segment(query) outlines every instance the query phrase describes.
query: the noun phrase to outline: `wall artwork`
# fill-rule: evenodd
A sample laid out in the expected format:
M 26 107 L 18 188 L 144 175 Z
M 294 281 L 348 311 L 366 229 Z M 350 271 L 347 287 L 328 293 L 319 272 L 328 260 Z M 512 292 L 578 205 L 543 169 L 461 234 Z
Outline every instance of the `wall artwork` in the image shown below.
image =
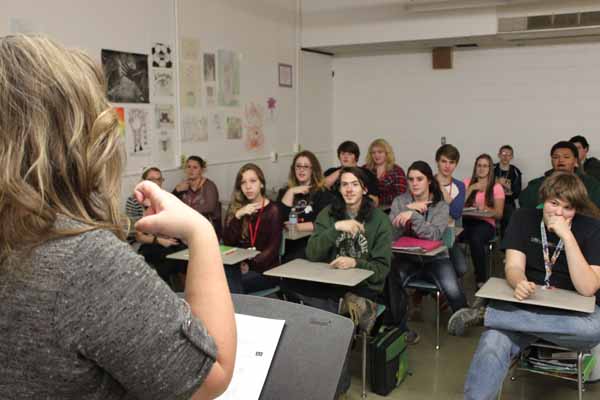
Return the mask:
M 151 147 L 150 145 L 151 141 L 149 137 L 151 134 L 148 122 L 149 113 L 146 109 L 132 108 L 127 111 L 127 119 L 128 127 L 127 131 L 129 134 L 128 145 L 129 149 L 128 154 L 132 156 L 151 155 Z
M 205 92 L 206 106 L 208 107 L 212 107 L 216 106 L 216 90 L 214 86 L 207 86 L 209 85 L 205 86 Z
M 149 103 L 148 57 L 144 54 L 129 53 L 103 49 L 101 52 L 101 57 L 108 84 L 107 94 L 109 101 L 119 103 Z
M 194 108 L 200 106 L 200 97 L 201 77 L 202 71 L 199 63 L 185 62 L 181 63 L 180 93 L 181 99 L 180 99 L 182 107 L 187 108 Z
M 118 129 L 120 134 L 124 137 L 125 137 L 125 109 L 122 107 L 115 107 L 115 110 L 118 116 Z
M 172 68 L 173 64 L 171 54 L 171 48 L 169 45 L 161 43 L 155 43 L 152 47 L 151 54 L 152 66 L 156 68 Z
M 216 78 L 216 72 L 215 53 L 204 53 L 203 56 L 204 78 L 205 82 L 215 82 Z
M 208 122 L 207 118 L 196 111 L 186 110 L 183 114 L 183 133 L 182 142 L 191 142 L 208 141 Z
M 242 122 L 241 118 L 232 116 L 228 116 L 226 119 L 226 125 L 227 139 L 242 139 Z
M 173 97 L 175 92 L 174 89 L 174 84 L 173 71 L 170 69 L 154 69 L 152 72 L 152 91 L 153 97 Z
M 246 148 L 249 150 L 257 150 L 263 147 L 265 139 L 263 130 L 264 120 L 264 112 L 262 107 L 251 101 L 245 108 L 246 133 L 245 140 Z
M 175 109 L 174 105 L 170 104 L 157 104 L 155 107 L 155 123 L 156 128 L 161 129 L 175 129 Z
M 212 136 L 222 138 L 224 135 L 224 118 L 221 112 L 215 112 L 210 114 L 209 115 L 209 131 Z
M 230 50 L 218 50 L 217 57 L 218 78 L 219 80 L 218 91 L 219 89 L 218 100 L 220 106 L 231 106 L 229 107 L 239 106 L 240 86 L 240 70 L 239 55 Z
M 183 60 L 192 61 L 197 61 L 199 57 L 200 51 L 200 45 L 198 39 L 188 38 L 182 38 L 181 41 L 181 55 Z

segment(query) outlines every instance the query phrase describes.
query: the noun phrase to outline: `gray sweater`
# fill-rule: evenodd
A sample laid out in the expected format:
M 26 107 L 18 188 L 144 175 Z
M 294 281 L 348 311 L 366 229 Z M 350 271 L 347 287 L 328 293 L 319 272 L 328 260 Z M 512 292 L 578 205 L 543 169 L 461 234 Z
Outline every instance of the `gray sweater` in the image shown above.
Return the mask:
M 14 255 L 0 263 L 0 399 L 170 399 L 189 398 L 199 387 L 212 367 L 216 354 L 215 344 L 200 321 L 192 316 L 189 305 L 169 289 L 150 267 L 123 242 L 107 231 L 98 230 L 71 237 L 47 242 L 33 250 L 30 254 Z M 63 219 L 61 224 L 73 228 L 77 223 Z
M 434 205 L 429 207 L 425 215 L 414 211 L 411 217 L 411 235 L 420 239 L 435 240 L 442 240 L 443 235 L 448 226 L 449 216 L 449 206 L 445 201 L 441 200 Z M 407 211 L 411 211 L 406 206 L 414 201 L 411 194 L 406 192 L 394 199 L 391 206 L 389 217 L 392 222 L 396 216 L 402 212 Z M 398 227 L 394 226 L 393 240 L 396 240 L 405 234 L 403 227 Z

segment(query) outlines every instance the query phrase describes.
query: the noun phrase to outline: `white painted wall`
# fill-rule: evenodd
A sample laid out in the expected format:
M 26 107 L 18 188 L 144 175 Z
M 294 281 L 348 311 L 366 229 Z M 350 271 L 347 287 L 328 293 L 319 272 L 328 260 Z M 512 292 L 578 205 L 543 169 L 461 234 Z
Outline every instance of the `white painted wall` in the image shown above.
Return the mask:
M 340 58 L 334 58 L 334 87 L 333 140 L 335 144 L 347 139 L 357 140 L 364 152 L 373 139 L 380 137 L 388 139 L 394 147 L 399 164 L 405 169 L 413 161 L 421 159 L 432 163 L 441 136 L 446 136 L 449 143 L 455 144 L 461 152 L 461 161 L 457 174 L 458 178 L 470 175 L 475 157 L 482 152 L 491 153 L 495 158 L 500 145 L 508 143 L 515 147 L 515 164 L 522 168 L 527 180 L 539 175 L 549 167 L 549 149 L 553 143 L 580 133 L 586 136 L 591 144 L 591 153 L 600 157 L 600 114 L 597 106 L 600 102 L 600 43 L 556 46 L 457 51 L 454 56 L 454 69 L 432 71 L 430 53 Z

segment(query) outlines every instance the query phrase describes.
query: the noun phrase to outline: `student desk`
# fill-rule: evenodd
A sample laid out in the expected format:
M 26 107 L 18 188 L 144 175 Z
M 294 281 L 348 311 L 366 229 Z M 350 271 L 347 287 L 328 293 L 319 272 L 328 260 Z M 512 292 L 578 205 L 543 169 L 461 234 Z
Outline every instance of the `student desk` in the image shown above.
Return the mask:
M 295 279 L 316 282 L 346 286 L 352 287 L 355 286 L 373 274 L 373 271 L 356 268 L 347 269 L 345 270 L 333 268 L 328 263 L 313 262 L 303 259 L 296 259 L 287 263 L 264 272 L 263 275 L 289 279 Z
M 494 212 L 490 211 L 485 211 L 469 208 L 467 208 L 463 210 L 462 216 L 465 217 L 480 217 L 491 218 L 495 218 L 495 216 Z
M 410 250 L 398 249 L 392 248 L 392 252 L 398 254 L 404 254 L 420 256 L 428 257 L 430 256 L 434 256 L 447 250 L 447 247 L 443 245 L 433 250 L 426 252 L 414 251 Z
M 313 233 L 312 232 L 304 231 L 301 232 L 296 229 L 293 233 L 290 232 L 286 229 L 283 234 L 283 239 L 286 240 L 298 240 L 309 236 Z
M 226 265 L 234 265 L 239 263 L 245 260 L 253 258 L 260 253 L 260 251 L 248 249 L 238 248 L 234 248 L 233 250 L 223 253 L 222 252 L 223 263 Z M 180 251 L 173 253 L 167 256 L 167 258 L 178 260 L 189 261 L 189 253 L 188 248 Z

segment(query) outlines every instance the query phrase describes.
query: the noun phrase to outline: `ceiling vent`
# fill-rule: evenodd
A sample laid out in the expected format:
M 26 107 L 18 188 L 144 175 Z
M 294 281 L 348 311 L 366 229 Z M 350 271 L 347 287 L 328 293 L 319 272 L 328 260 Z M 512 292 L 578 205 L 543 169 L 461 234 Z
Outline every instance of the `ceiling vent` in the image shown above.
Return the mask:
M 521 41 L 570 38 L 592 38 L 597 37 L 600 41 L 600 11 L 595 11 L 591 12 L 587 12 L 560 14 L 544 15 L 521 17 L 499 18 L 498 23 L 498 36 L 503 39 L 509 41 Z

